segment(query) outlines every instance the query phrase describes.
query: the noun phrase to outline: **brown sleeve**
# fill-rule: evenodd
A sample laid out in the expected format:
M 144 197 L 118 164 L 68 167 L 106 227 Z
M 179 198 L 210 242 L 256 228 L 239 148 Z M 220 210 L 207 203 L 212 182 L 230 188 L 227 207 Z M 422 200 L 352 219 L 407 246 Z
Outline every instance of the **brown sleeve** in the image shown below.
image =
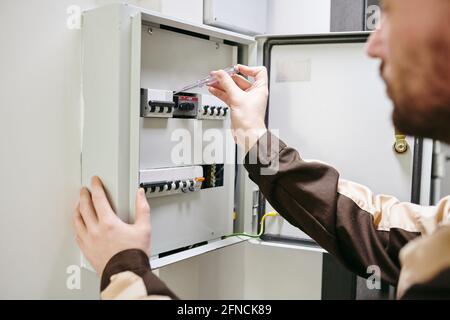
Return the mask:
M 249 152 L 245 160 L 245 166 L 252 180 L 257 184 L 268 201 L 286 220 L 306 233 L 331 254 L 335 256 L 351 270 L 361 276 L 368 277 L 367 266 L 376 265 L 381 269 L 383 280 L 395 285 L 398 281 L 400 266 L 398 255 L 401 248 L 408 242 L 420 234 L 415 217 L 420 207 L 407 203 L 402 203 L 393 197 L 373 195 L 368 188 L 339 178 L 339 174 L 334 168 L 322 163 L 303 160 L 295 150 L 288 147 L 268 131 Z
M 112 257 L 107 264 L 102 274 L 101 281 L 101 293 L 111 284 L 111 278 L 115 275 L 120 274 L 126 271 L 130 271 L 142 279 L 146 289 L 148 296 L 166 296 L 175 299 L 179 299 L 157 276 L 152 273 L 148 256 L 141 250 L 135 249 L 130 249 L 121 252 Z

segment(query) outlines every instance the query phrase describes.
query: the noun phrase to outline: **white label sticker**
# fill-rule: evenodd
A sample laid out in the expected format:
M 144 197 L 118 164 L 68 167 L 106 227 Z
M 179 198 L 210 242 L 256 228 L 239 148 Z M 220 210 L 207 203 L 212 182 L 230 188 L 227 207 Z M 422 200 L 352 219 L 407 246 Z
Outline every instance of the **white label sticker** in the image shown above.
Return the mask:
M 277 69 L 276 76 L 276 82 L 300 82 L 311 81 L 311 59 L 304 59 L 306 60 L 288 61 L 277 61 L 276 65 Z

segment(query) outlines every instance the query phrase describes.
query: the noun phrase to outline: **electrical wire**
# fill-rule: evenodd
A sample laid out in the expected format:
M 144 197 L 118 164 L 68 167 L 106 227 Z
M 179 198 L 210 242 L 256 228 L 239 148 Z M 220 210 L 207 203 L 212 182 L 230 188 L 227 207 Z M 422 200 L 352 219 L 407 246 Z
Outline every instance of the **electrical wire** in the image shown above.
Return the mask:
M 224 237 L 224 238 L 228 238 L 234 236 L 243 236 L 253 238 L 260 238 L 261 236 L 264 232 L 264 222 L 267 217 L 273 217 L 278 216 L 278 213 L 276 212 L 268 212 L 270 213 L 266 213 L 262 218 L 260 222 L 260 230 L 258 234 L 240 233 L 236 233 L 225 236 Z

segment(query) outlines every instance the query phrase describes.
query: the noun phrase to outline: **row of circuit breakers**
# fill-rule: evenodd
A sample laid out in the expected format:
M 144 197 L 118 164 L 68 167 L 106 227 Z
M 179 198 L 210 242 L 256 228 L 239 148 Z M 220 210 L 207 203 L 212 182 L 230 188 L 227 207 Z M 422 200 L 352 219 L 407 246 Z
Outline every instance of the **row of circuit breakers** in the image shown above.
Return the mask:
M 170 91 L 149 89 L 141 89 L 141 118 L 177 118 L 207 120 L 225 120 L 229 112 L 229 108 L 221 101 L 214 96 L 202 94 L 184 93 L 174 94 Z M 224 182 L 224 164 L 209 164 L 204 165 L 141 170 L 139 179 L 141 187 L 145 189 L 147 197 L 151 198 L 165 196 L 180 194 L 187 194 L 201 190 L 223 186 Z
M 186 93 L 172 94 L 174 93 L 170 91 L 147 89 L 141 89 L 141 117 L 148 118 L 190 118 L 202 120 L 224 120 L 229 112 L 229 108 L 219 100 L 213 96 L 204 94 Z

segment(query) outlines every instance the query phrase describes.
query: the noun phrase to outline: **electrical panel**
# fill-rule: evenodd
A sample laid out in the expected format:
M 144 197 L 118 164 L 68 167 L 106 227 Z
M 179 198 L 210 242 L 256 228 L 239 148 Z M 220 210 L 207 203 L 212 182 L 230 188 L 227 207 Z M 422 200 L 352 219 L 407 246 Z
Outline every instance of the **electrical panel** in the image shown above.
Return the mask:
M 164 256 L 174 250 L 219 238 L 232 232 L 234 180 L 234 157 L 235 149 L 233 145 L 222 145 L 225 139 L 232 141 L 229 131 L 230 123 L 228 106 L 214 96 L 204 93 L 182 92 L 173 95 L 173 91 L 147 88 L 141 88 L 140 121 L 139 186 L 145 190 L 152 212 L 152 224 L 154 244 L 154 253 Z M 208 150 L 209 140 L 205 138 L 210 132 L 215 134 L 220 143 L 212 148 L 214 153 L 221 154 L 221 157 L 206 159 L 204 153 Z M 187 239 L 178 236 L 182 233 L 189 233 Z M 227 163 L 225 155 L 232 161 Z M 168 235 L 172 244 L 167 243 Z
M 228 129 L 230 125 L 228 106 L 212 95 L 203 93 L 181 92 L 173 95 L 173 91 L 147 88 L 140 88 L 140 123 L 139 186 L 144 189 L 155 216 L 160 219 L 153 219 L 156 253 L 164 255 L 171 249 L 178 249 L 186 245 L 192 245 L 202 239 L 207 240 L 223 236 L 232 232 L 232 213 L 234 162 L 226 164 L 225 157 L 217 159 L 204 159 L 205 142 L 202 135 L 212 132 L 219 135 L 218 140 L 224 140 L 229 134 Z M 181 227 L 186 231 L 199 229 L 200 226 L 203 230 L 203 237 L 196 240 L 173 241 L 179 245 L 174 246 L 158 245 L 158 237 L 163 238 L 173 232 L 174 237 Z M 184 159 L 177 159 L 177 144 L 173 137 L 179 135 L 188 137 L 189 142 L 181 148 L 182 153 L 197 153 Z M 231 154 L 234 161 L 234 146 L 220 144 L 214 149 L 214 153 Z M 181 206 L 182 209 L 168 211 L 172 205 Z M 158 233 L 160 229 L 165 230 L 163 235 Z M 178 220 L 179 224 L 173 224 L 173 220 Z M 181 215 L 181 220 L 175 217 Z M 211 203 L 208 207 L 207 202 Z
M 122 220 L 133 223 L 136 193 L 140 187 L 144 188 L 151 210 L 152 238 L 152 265 L 158 265 L 154 260 L 206 244 L 213 249 L 243 240 L 222 237 L 234 233 L 236 178 L 236 148 L 231 130 L 230 111 L 227 105 L 209 93 L 205 86 L 180 92 L 174 91 L 203 78 L 212 71 L 244 63 L 248 47 L 255 43 L 254 38 L 200 25 L 187 24 L 133 6 L 116 3 L 85 12 L 83 16 L 83 99 L 85 104 L 83 120 L 82 167 L 82 184 L 88 186 L 91 177 L 97 175 L 102 179 L 114 210 Z
M 221 101 L 215 97 L 208 94 L 200 94 L 183 92 L 173 95 L 172 91 L 141 88 L 141 116 L 143 119 L 148 118 L 155 118 L 152 123 L 148 123 L 149 126 L 159 127 L 163 131 L 165 126 L 164 121 L 169 120 L 159 119 L 164 122 L 156 122 L 156 118 L 168 118 L 189 120 L 196 121 L 219 120 L 225 120 L 229 114 L 228 107 Z M 158 168 L 141 168 L 139 175 L 139 181 L 140 187 L 144 188 L 148 197 L 153 198 L 164 196 L 187 194 L 205 189 L 220 187 L 224 185 L 224 163 L 213 163 L 193 166 L 182 166 Z M 166 130 L 173 131 L 181 128 L 176 126 L 172 128 L 166 126 Z M 159 144 L 159 151 L 166 148 L 167 144 Z M 152 147 L 149 143 L 143 147 L 145 148 Z M 225 128 L 222 126 L 216 129 L 224 130 Z M 143 125 L 143 131 L 147 131 Z
M 197 88 L 179 92 L 174 91 L 209 74 L 211 70 L 216 70 L 237 64 L 238 51 L 236 46 L 224 43 L 218 46 L 216 42 L 154 27 L 149 31 L 147 26 L 141 26 L 140 94 L 140 114 L 137 133 L 139 143 L 138 166 L 139 177 L 136 186 L 144 187 L 152 212 L 152 255 L 161 257 L 176 251 L 206 242 L 219 241 L 225 236 L 233 233 L 236 147 L 230 130 L 231 124 L 229 107 L 222 101 L 209 93 L 206 87 Z M 186 52 L 190 52 L 188 64 L 186 58 Z

